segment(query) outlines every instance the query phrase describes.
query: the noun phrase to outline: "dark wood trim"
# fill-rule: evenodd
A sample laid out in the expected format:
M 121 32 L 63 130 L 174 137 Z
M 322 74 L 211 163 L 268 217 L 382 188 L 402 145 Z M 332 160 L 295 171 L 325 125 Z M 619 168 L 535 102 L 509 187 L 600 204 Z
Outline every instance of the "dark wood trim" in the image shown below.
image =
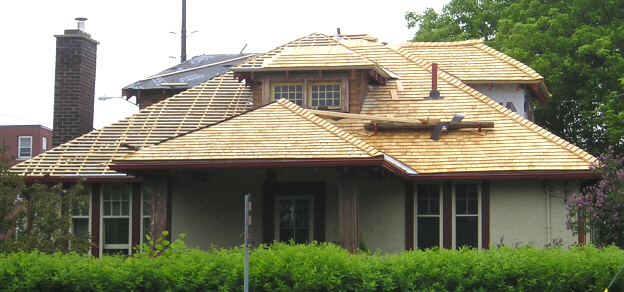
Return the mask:
M 113 182 L 125 183 L 134 182 L 142 182 L 143 179 L 130 176 L 106 176 L 96 177 L 74 176 L 70 177 L 58 176 L 46 176 L 42 177 L 38 176 L 24 176 L 24 182 L 29 183 L 37 183 L 35 182 L 44 183 L 50 182 L 55 183 L 73 183 L 81 181 L 82 182 L 94 183 Z
M 414 216 L 415 216 L 414 203 L 415 198 L 414 195 L 414 184 L 411 182 L 405 182 L 405 250 L 414 250 Z
M 442 247 L 448 249 L 453 249 L 453 207 L 452 209 L 453 203 L 453 185 L 452 181 L 443 181 L 442 185 L 443 195 L 443 240 Z
M 342 169 L 338 169 L 339 183 L 339 192 L 338 196 L 339 206 L 339 233 L 341 246 L 350 251 L 355 251 L 359 246 L 359 221 L 358 199 L 359 195 L 358 190 L 358 180 L 357 173 L 354 169 L 344 168 Z
M 482 228 L 481 226 L 482 232 L 482 249 L 489 249 L 490 239 L 490 181 L 485 180 L 481 182 L 481 192 L 482 208 L 481 206 L 482 212 Z
M 210 161 L 133 161 L 117 161 L 113 164 L 109 164 L 109 168 L 119 171 L 144 170 L 153 170 L 157 169 L 162 170 L 180 169 L 231 168 L 263 168 L 286 167 L 301 167 L 344 166 L 378 166 L 383 164 L 384 158 L 382 154 L 374 157 L 364 158 L 328 159 L 299 159 L 267 160 L 260 159 L 252 160 L 236 160 L 220 161 L 216 160 Z
M 150 184 L 152 192 L 152 211 L 151 230 L 152 238 L 160 238 L 163 231 L 171 231 L 170 228 L 170 206 L 169 181 L 167 177 L 151 177 L 148 183 Z M 166 237 L 170 239 L 170 235 Z
M 132 219 L 131 217 L 132 227 L 131 225 L 132 230 L 131 247 L 134 247 L 141 243 L 141 217 L 142 219 L 141 208 L 142 201 L 141 198 L 141 183 L 133 183 L 132 186 Z M 134 254 L 134 249 L 132 248 L 130 254 Z
M 547 172 L 520 172 L 498 173 L 462 173 L 440 174 L 422 174 L 408 175 L 404 172 L 397 172 L 397 169 L 390 168 L 388 167 L 389 170 L 405 178 L 416 181 L 423 180 L 489 180 L 512 179 L 573 179 L 577 178 L 580 179 L 599 178 L 599 174 L 591 172 L 590 170 L 584 171 L 569 171 Z M 385 163 L 383 167 L 387 167 Z
M 325 182 L 282 182 L 280 183 L 272 181 L 275 177 L 267 170 L 267 180 L 264 185 L 263 190 L 263 243 L 269 244 L 275 242 L 275 197 L 280 196 L 297 195 L 310 196 L 314 196 L 313 240 L 320 242 L 325 242 L 325 231 L 326 187 Z
M 93 183 L 91 186 L 91 230 L 92 242 L 94 245 L 91 249 L 91 253 L 93 257 L 99 258 L 100 254 L 100 239 L 101 231 L 100 233 L 101 211 L 101 205 L 100 201 L 101 191 L 101 183 Z

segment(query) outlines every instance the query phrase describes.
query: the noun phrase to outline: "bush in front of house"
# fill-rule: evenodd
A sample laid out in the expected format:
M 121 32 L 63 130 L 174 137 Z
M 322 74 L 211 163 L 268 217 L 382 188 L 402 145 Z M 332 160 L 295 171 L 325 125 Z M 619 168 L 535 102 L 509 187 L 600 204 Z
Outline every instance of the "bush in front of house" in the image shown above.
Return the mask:
M 414 251 L 393 255 L 367 254 L 352 254 L 332 244 L 306 245 L 274 244 L 253 249 L 250 256 L 250 291 L 603 291 L 609 284 L 624 261 L 624 251 L 616 248 L 573 247 L 569 250 L 525 247 L 514 249 L 506 246 L 480 251 L 466 249 Z M 128 258 L 108 256 L 99 259 L 73 253 L 68 254 L 18 253 L 0 255 L 0 291 L 243 291 L 243 248 L 205 250 L 185 249 L 154 257 L 145 256 Z M 618 278 L 609 291 L 621 291 L 624 287 L 623 278 Z

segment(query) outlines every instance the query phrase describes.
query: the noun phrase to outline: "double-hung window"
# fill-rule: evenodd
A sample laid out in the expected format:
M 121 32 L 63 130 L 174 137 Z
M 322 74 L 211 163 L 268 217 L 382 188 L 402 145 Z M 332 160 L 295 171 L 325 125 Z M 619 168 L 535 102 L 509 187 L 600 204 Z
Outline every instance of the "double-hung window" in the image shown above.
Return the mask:
M 42 153 L 47 151 L 47 139 L 46 137 L 42 137 Z
M 295 243 L 300 244 L 305 243 L 309 243 L 313 241 L 313 209 L 314 211 L 313 205 L 314 203 L 313 196 L 278 196 L 276 199 L 276 239 L 280 242 L 288 242 L 291 240 Z
M 131 235 L 131 188 L 130 184 L 116 183 L 105 184 L 102 201 L 103 247 L 103 254 L 121 254 L 126 255 L 130 254 L 131 245 L 130 241 Z
M 424 249 L 438 247 L 440 246 L 441 234 L 441 217 L 440 219 L 441 209 L 440 199 L 441 193 L 439 184 L 418 184 L 416 190 L 417 190 L 416 211 L 416 241 L 418 249 Z
M 481 232 L 480 228 L 481 222 L 480 213 L 481 197 L 480 199 L 479 185 L 476 183 L 455 183 L 454 206 L 454 210 L 455 228 L 454 232 L 455 244 L 456 247 L 467 247 L 478 248 L 480 245 Z
M 303 108 L 316 109 L 348 111 L 348 74 L 334 74 L 323 75 L 305 74 L 293 75 L 287 78 L 283 76 L 266 76 L 264 80 L 263 93 L 263 104 L 284 98 L 289 100 Z
M 18 159 L 27 159 L 32 157 L 32 136 L 21 136 L 18 138 L 19 140 L 18 150 L 19 149 L 18 155 Z

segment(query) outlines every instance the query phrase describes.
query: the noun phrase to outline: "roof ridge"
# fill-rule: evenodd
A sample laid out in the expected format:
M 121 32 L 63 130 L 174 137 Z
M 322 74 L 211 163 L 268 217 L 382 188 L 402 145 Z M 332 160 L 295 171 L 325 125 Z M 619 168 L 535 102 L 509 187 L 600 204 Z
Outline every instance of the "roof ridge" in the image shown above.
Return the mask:
M 383 155 L 383 153 L 374 147 L 351 134 L 343 130 L 331 123 L 321 118 L 305 109 L 286 99 L 281 99 L 275 102 L 285 108 L 326 130 L 344 141 L 358 148 L 371 156 Z
M 447 72 L 442 71 L 438 71 L 438 77 L 468 94 L 490 106 L 490 107 L 506 116 L 511 120 L 532 131 L 553 143 L 570 152 L 585 161 L 589 163 L 593 162 L 596 159 L 591 154 L 578 147 L 538 125 L 502 106 L 490 98 L 464 83 Z
M 397 44 L 397 46 L 401 47 L 418 46 L 423 46 L 427 47 L 436 46 L 464 46 L 471 45 L 482 44 L 485 42 L 481 39 L 472 39 L 470 40 L 459 41 L 443 42 L 409 42 L 401 44 Z

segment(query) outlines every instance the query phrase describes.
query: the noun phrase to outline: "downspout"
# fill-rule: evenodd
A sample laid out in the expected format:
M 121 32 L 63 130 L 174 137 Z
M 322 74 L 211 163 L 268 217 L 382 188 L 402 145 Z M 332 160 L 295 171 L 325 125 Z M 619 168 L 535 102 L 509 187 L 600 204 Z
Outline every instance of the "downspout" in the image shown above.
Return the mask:
M 552 229 L 551 220 L 551 189 L 549 181 L 548 180 L 546 184 L 548 188 L 548 189 L 546 193 L 547 197 L 547 244 L 550 244 L 551 240 L 551 227 Z

